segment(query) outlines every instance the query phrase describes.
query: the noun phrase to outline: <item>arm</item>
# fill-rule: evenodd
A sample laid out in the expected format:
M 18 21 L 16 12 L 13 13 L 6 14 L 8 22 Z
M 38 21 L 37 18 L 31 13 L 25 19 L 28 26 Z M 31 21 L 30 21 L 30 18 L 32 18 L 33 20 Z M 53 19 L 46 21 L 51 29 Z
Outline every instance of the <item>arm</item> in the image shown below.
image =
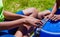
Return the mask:
M 57 5 L 55 4 L 54 6 L 51 14 L 54 15 L 54 14 L 57 10 Z
M 26 16 L 15 14 L 7 11 L 3 11 L 5 12 L 3 13 L 6 19 L 10 20 L 14 20 L 22 18 L 25 18 Z
M 7 22 L 0 22 L 0 30 L 9 29 L 16 28 L 14 27 L 19 27 L 21 23 L 22 24 L 26 24 L 29 23 L 30 25 L 28 26 L 33 26 L 31 25 L 36 26 L 36 23 L 40 23 L 38 24 L 42 25 L 42 22 L 39 20 L 32 17 L 26 17 L 28 18 L 24 18 L 13 21 Z
M 56 8 L 57 5 L 55 4 L 52 11 L 50 15 L 46 16 L 45 18 L 51 19 L 54 15 L 57 10 L 57 6 Z
M 7 22 L 0 22 L 0 30 L 9 29 L 11 29 L 17 27 L 21 24 L 22 24 L 24 20 L 22 19 L 18 19 L 18 20 Z

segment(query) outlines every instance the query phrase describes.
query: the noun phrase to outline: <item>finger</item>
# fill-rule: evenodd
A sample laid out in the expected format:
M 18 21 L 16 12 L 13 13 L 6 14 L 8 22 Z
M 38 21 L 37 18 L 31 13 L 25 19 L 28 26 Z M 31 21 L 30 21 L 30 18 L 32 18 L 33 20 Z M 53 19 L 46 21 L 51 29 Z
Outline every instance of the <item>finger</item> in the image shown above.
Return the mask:
M 36 23 L 37 25 L 35 26 L 42 26 L 42 24 L 40 23 Z
M 53 17 L 52 17 L 51 20 L 55 18 Z
M 56 16 L 55 16 L 51 18 L 51 20 L 55 19 Z
M 59 19 L 54 20 L 57 21 Z
M 57 16 L 53 16 L 51 19 L 55 18 Z
M 41 20 L 40 20 L 35 23 L 37 24 L 43 25 L 41 24 L 43 24 Z
M 44 25 L 40 22 L 39 22 L 35 24 L 37 24 L 37 26 L 41 26 Z
M 48 19 L 50 17 L 47 16 L 44 18 Z
M 55 21 L 59 20 L 57 19 L 56 17 Z
M 51 20 L 55 21 L 57 20 L 57 17 L 56 17 Z
M 37 19 L 33 22 L 37 23 L 40 22 L 40 21 L 41 20 Z
M 56 21 L 58 19 L 55 18 L 53 19 L 52 20 L 52 21 Z
M 37 24 L 33 23 L 31 23 L 35 28 Z
M 55 18 L 52 19 L 53 21 L 57 19 Z
M 40 25 L 43 25 L 43 23 L 44 22 L 40 21 Z

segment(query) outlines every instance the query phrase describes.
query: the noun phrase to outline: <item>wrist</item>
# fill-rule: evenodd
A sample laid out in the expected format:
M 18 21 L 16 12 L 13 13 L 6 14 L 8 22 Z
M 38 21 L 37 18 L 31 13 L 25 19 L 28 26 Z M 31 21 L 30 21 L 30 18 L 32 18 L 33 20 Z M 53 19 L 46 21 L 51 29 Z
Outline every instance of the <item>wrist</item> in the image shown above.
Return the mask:
M 51 13 L 50 15 L 53 16 L 55 15 Z
M 19 19 L 18 22 L 20 22 L 22 25 L 25 21 L 25 19 L 23 18 L 21 19 Z
M 22 18 L 21 20 L 23 21 L 20 22 L 25 23 L 26 23 L 26 18 Z

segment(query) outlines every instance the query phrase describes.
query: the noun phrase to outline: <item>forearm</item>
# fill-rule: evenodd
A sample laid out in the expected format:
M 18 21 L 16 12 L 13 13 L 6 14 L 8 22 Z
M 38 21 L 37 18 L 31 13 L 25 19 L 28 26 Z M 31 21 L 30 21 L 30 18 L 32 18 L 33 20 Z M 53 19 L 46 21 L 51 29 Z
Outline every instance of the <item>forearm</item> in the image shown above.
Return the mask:
M 18 19 L 18 20 L 7 22 L 0 22 L 0 30 L 9 29 L 11 29 L 17 27 L 21 24 L 23 23 L 23 19 Z
M 57 10 L 56 3 L 53 8 L 52 12 L 53 16 Z
M 25 18 L 27 16 L 15 14 L 7 11 L 3 11 L 5 12 L 3 13 L 6 19 L 10 20 L 14 20 L 22 18 Z

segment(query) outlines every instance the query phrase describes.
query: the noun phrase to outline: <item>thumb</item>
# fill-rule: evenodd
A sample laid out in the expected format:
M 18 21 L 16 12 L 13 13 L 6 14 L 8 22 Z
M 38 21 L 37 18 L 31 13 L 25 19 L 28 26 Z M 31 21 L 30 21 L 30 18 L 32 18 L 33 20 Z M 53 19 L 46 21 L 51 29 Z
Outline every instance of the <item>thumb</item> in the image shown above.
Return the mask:
M 47 16 L 45 16 L 45 19 L 49 19 L 49 17 Z

